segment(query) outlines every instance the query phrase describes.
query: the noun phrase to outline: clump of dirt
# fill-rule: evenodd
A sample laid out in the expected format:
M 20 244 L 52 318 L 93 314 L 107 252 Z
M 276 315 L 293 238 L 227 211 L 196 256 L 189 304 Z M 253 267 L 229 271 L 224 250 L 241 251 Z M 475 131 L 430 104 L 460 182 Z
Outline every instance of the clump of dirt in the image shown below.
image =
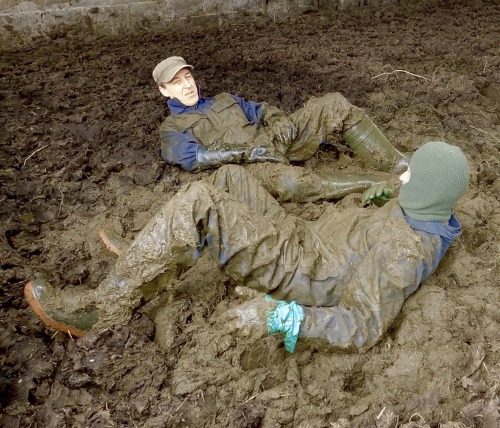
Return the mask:
M 7 427 L 121 426 L 128 427 L 359 427 L 495 427 L 499 425 L 500 337 L 499 231 L 500 227 L 500 55 L 498 48 L 500 6 L 496 2 L 444 0 L 333 12 L 274 19 L 248 17 L 219 24 L 168 26 L 161 32 L 144 32 L 121 38 L 80 39 L 76 32 L 38 41 L 31 49 L 2 53 L 0 72 L 2 111 L 0 139 L 1 284 L 0 289 L 0 424 Z M 140 310 L 128 326 L 72 339 L 45 328 L 29 310 L 21 294 L 24 283 L 41 275 L 57 286 L 95 287 L 115 260 L 102 247 L 95 232 L 104 224 L 130 240 L 156 210 L 185 182 L 202 178 L 165 165 L 159 155 L 158 128 L 167 111 L 150 75 L 155 63 L 169 55 L 182 55 L 196 66 L 195 75 L 206 95 L 229 91 L 251 100 L 267 101 L 291 112 L 312 96 L 338 91 L 366 110 L 399 148 L 410 152 L 429 140 L 443 140 L 461 147 L 471 162 L 471 186 L 455 210 L 465 229 L 434 274 L 408 302 L 383 341 L 364 354 L 339 354 L 323 350 L 299 349 L 293 354 L 286 353 L 278 336 L 254 341 L 227 333 L 215 322 L 217 315 L 240 301 L 233 293 L 233 284 L 204 259 L 184 275 L 177 293 L 164 296 L 159 305 Z M 321 152 L 303 167 L 350 166 L 345 152 Z M 287 210 L 308 219 L 316 218 L 327 203 L 286 205 Z M 355 197 L 339 203 L 339 208 L 357 201 Z M 154 324 L 162 325 L 160 335 Z

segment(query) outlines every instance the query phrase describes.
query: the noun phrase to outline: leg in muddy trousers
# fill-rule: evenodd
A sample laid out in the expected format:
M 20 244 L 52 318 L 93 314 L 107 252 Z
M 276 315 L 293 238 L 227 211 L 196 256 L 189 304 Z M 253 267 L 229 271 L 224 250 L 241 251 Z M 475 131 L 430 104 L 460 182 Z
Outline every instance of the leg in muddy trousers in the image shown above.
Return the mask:
M 315 155 L 322 143 L 335 141 L 341 136 L 343 141 L 349 146 L 362 161 L 381 171 L 388 171 L 396 173 L 402 172 L 407 166 L 408 158 L 391 144 L 379 129 L 364 112 L 364 110 L 353 105 L 339 93 L 331 93 L 318 98 L 312 98 L 301 108 L 290 115 L 291 120 L 295 124 L 297 131 L 297 136 L 289 145 L 286 155 L 290 161 L 304 161 Z
M 74 328 L 76 335 L 83 335 L 95 319 L 96 309 L 98 314 L 95 326 L 101 327 L 128 322 L 133 312 L 143 300 L 142 286 L 167 271 L 171 280 L 161 282 L 166 289 L 175 281 L 178 272 L 192 266 L 207 248 L 218 266 L 234 279 L 250 283 L 252 287 L 262 291 L 271 291 L 291 281 L 299 263 L 301 250 L 294 219 L 287 216 L 277 202 L 242 168 L 228 165 L 217 172 L 210 181 L 221 186 L 222 190 L 209 183 L 201 181 L 190 184 L 173 197 L 148 223 L 119 258 L 114 267 L 103 282 L 95 290 L 79 291 L 53 290 L 46 284 L 33 281 L 26 286 L 25 294 L 36 313 L 53 321 L 50 325 L 63 331 Z M 94 317 L 89 320 L 90 312 Z

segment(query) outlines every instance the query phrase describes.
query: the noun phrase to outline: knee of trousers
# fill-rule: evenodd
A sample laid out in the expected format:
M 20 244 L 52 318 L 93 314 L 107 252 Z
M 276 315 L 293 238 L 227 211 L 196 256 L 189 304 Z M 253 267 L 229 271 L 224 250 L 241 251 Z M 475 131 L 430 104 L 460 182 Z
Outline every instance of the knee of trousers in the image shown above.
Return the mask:
M 320 104 L 327 105 L 342 103 L 348 102 L 348 101 L 341 93 L 337 92 L 332 92 L 334 93 L 329 93 L 322 96 L 322 97 L 315 99 L 316 103 Z
M 239 181 L 245 176 L 249 174 L 242 166 L 231 164 L 227 164 L 222 166 L 210 176 L 207 180 L 209 183 L 219 188 L 225 189 L 226 187 L 225 183 L 228 183 L 232 181 Z

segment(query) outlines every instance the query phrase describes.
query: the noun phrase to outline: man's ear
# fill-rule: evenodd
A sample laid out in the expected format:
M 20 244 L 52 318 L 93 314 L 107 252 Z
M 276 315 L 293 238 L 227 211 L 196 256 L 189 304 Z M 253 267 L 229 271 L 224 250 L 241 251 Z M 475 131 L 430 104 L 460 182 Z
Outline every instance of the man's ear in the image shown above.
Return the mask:
M 163 96 L 169 98 L 170 98 L 170 94 L 168 90 L 162 86 L 159 86 L 159 89 Z

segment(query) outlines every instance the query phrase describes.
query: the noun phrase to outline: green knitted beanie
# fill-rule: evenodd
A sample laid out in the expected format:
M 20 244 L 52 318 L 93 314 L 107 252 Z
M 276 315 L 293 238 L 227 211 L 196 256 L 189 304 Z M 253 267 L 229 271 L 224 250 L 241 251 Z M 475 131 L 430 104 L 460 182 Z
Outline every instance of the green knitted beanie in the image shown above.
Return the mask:
M 410 177 L 409 181 L 401 186 L 398 200 L 400 205 L 408 216 L 416 220 L 429 221 L 448 221 L 451 215 L 451 210 L 453 206 L 465 192 L 469 182 L 469 169 L 467 160 L 460 148 L 440 141 L 433 141 L 427 143 L 414 152 L 409 163 Z

